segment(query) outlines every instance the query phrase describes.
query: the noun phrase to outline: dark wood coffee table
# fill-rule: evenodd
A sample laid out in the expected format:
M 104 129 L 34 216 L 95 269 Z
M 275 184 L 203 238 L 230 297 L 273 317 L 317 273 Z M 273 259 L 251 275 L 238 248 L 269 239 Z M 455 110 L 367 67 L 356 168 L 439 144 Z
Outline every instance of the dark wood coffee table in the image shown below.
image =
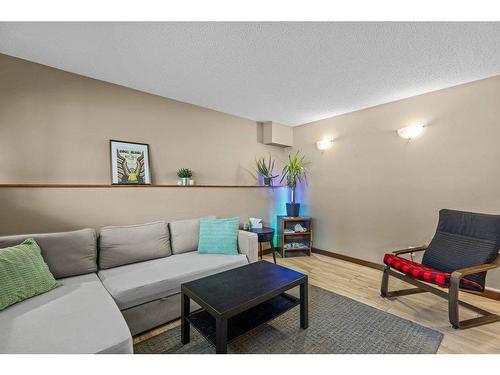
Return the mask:
M 276 317 L 300 304 L 300 327 L 305 330 L 308 326 L 308 279 L 306 275 L 281 266 L 264 261 L 260 261 L 180 285 L 182 301 L 181 306 L 181 342 L 186 345 L 190 339 L 190 325 L 194 326 L 206 339 L 216 347 L 216 353 L 227 353 L 227 343 L 239 336 Z M 285 291 L 300 285 L 300 298 L 289 295 Z M 190 299 L 199 304 L 203 308 L 190 313 Z

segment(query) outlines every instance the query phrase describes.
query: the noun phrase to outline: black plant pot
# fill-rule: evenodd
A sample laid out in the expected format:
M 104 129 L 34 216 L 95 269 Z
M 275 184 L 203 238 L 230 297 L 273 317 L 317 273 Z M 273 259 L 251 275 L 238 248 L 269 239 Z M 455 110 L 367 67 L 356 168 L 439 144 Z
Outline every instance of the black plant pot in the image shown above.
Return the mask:
M 272 179 L 269 177 L 264 177 L 263 179 L 265 187 L 266 186 L 271 186 Z
M 288 218 L 289 217 L 299 217 L 300 203 L 286 203 L 286 209 Z

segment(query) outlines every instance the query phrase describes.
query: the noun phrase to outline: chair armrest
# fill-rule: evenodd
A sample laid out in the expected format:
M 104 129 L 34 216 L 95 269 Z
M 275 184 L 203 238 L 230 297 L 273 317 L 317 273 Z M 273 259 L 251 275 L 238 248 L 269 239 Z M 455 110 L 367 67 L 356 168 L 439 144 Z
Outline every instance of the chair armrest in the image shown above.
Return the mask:
M 393 251 L 393 254 L 398 255 L 412 253 L 426 250 L 428 247 L 427 243 L 423 245 L 415 247 L 407 247 L 409 248 Z
M 450 294 L 456 295 L 460 287 L 460 279 L 465 276 L 482 272 L 486 271 L 500 267 L 499 263 L 490 263 L 481 265 L 469 267 L 457 270 L 452 272 L 450 280 Z
M 238 249 L 241 254 L 245 254 L 250 264 L 258 260 L 258 237 L 256 233 L 254 233 L 242 230 L 238 230 Z
M 488 264 L 484 264 L 465 268 L 457 270 L 453 272 L 451 277 L 454 278 L 459 279 L 465 276 L 482 272 L 494 269 L 500 267 L 500 265 L 496 263 L 486 263 Z

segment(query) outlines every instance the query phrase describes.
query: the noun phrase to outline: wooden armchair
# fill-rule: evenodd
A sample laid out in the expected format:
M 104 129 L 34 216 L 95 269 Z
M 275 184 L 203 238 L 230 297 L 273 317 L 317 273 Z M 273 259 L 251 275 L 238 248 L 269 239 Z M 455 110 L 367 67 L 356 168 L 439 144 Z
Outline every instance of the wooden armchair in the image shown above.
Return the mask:
M 381 288 L 381 297 L 391 298 L 418 293 L 429 292 L 448 300 L 450 322 L 454 328 L 467 328 L 500 321 L 500 316 L 459 300 L 459 289 L 480 292 L 484 291 L 485 280 L 487 271 L 500 267 L 500 257 L 498 253 L 500 246 L 500 216 L 473 213 L 450 210 L 440 210 L 437 232 L 429 246 L 425 245 L 396 251 L 384 256 L 385 267 L 383 273 Z M 389 292 L 387 287 L 390 275 L 415 286 L 415 288 L 406 289 Z M 482 315 L 481 317 L 459 321 L 459 304 Z M 422 263 L 413 262 L 413 253 L 425 251 Z M 434 287 L 428 284 L 435 284 L 443 288 L 447 288 L 448 292 Z M 400 256 L 406 254 L 410 254 L 411 261 Z

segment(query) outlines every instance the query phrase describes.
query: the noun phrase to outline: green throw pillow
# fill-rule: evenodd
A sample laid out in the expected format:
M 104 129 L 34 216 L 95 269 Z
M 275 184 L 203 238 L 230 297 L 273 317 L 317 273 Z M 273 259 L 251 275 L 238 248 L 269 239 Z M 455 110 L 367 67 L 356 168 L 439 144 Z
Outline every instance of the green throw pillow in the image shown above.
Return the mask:
M 34 239 L 27 239 L 19 245 L 6 248 L 0 250 L 0 311 L 11 305 L 24 300 L 51 290 L 60 285 L 54 278 L 47 265 L 42 257 L 40 248 Z
M 200 230 L 198 252 L 202 254 L 221 254 L 234 255 L 238 254 L 237 244 L 237 240 L 239 225 L 239 217 L 234 218 L 224 219 L 218 219 L 204 218 L 200 219 Z

